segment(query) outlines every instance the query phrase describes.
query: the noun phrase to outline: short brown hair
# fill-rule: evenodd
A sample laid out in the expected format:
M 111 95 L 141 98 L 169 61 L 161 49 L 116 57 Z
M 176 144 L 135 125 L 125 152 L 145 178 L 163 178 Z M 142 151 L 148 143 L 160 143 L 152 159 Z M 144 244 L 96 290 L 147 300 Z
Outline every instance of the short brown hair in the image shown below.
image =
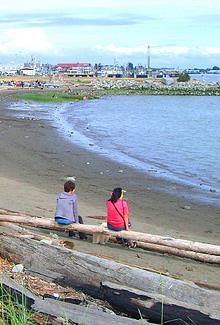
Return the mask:
M 74 190 L 76 186 L 75 187 L 75 183 L 69 180 L 70 181 L 65 182 L 64 186 L 64 190 L 65 192 L 69 192 Z

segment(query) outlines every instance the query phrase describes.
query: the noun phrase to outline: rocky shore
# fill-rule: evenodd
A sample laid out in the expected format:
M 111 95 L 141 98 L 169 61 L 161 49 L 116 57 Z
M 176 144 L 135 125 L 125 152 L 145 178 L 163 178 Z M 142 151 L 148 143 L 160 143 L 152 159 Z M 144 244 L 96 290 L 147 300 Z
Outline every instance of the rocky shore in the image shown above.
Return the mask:
M 212 95 L 216 96 L 220 95 L 220 83 L 209 82 L 209 83 L 201 81 L 195 80 L 191 80 L 187 82 L 177 82 L 177 80 L 170 78 L 165 79 L 156 80 L 150 79 L 141 80 L 129 79 L 93 79 L 90 83 L 91 89 L 98 91 L 104 91 L 118 94 L 141 93 L 145 94 L 158 95 L 195 95 L 199 96 L 203 95 L 208 96 Z
M 38 78 L 37 82 L 40 83 L 40 87 L 36 87 L 36 81 L 31 83 L 23 80 L 21 76 L 19 80 L 20 81 L 0 82 L 0 90 L 12 90 L 16 88 L 16 92 L 20 89 L 23 91 L 48 91 L 54 91 L 70 93 L 74 95 L 89 96 L 117 95 L 132 94 L 155 95 L 166 95 L 171 96 L 175 95 L 186 96 L 220 96 L 220 82 L 209 82 L 196 80 L 192 79 L 187 82 L 178 82 L 176 78 L 165 78 L 157 79 L 149 78 L 145 79 L 139 78 L 126 79 L 122 78 L 119 79 L 115 78 L 65 78 L 58 80 L 51 81 L 39 78 Z

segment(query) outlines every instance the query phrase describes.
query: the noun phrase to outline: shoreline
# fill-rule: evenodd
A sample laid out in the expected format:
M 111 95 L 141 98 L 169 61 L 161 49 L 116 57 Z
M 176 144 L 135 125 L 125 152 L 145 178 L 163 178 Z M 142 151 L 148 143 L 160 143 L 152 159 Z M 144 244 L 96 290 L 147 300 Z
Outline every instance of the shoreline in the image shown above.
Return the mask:
M 105 201 L 109 196 L 113 187 L 121 185 L 127 190 L 126 196 L 130 209 L 134 230 L 155 234 L 211 243 L 219 244 L 220 225 L 219 220 L 220 210 L 208 205 L 196 204 L 182 198 L 178 198 L 168 193 L 162 193 L 152 190 L 156 185 L 165 188 L 175 186 L 177 192 L 180 186 L 170 182 L 158 180 L 150 177 L 97 155 L 75 145 L 69 143 L 60 136 L 55 128 L 41 120 L 35 120 L 15 118 L 7 107 L 12 100 L 2 93 L 1 98 L 6 102 L 0 105 L 0 134 L 1 138 L 0 151 L 1 207 L 16 210 L 23 211 L 40 216 L 53 217 L 57 192 L 62 191 L 64 179 L 69 176 L 76 176 L 77 192 L 82 216 L 105 215 Z M 204 279 L 204 273 L 210 283 L 216 283 L 218 276 L 218 267 L 207 265 L 189 260 L 170 257 L 152 253 L 138 252 L 141 258 L 136 257 L 136 251 L 93 245 L 83 242 L 77 242 L 76 248 L 87 253 L 91 252 L 113 257 L 123 261 L 159 269 L 189 279 Z M 85 217 L 85 223 L 99 223 L 98 221 Z M 182 207 L 190 206 L 189 210 Z M 125 171 L 119 174 L 120 169 Z M 99 173 L 104 170 L 103 176 Z
M 19 76 L 19 77 L 10 78 L 10 81 L 4 81 L 3 86 L 0 84 L 0 91 L 3 90 L 14 91 L 22 99 L 28 99 L 29 95 L 34 100 L 48 102 L 61 102 L 74 99 L 76 100 L 80 99 L 106 96 L 111 95 L 127 95 L 178 96 L 220 96 L 220 85 L 219 81 L 206 81 L 191 79 L 185 82 L 179 82 L 174 78 L 103 78 L 70 78 L 72 77 L 65 78 L 61 81 L 42 78 L 38 76 L 30 78 L 30 77 Z M 34 84 L 36 78 L 42 83 L 39 87 L 34 86 L 16 87 L 16 83 L 12 80 L 26 82 L 29 81 Z M 57 97 L 55 96 L 49 98 L 48 94 L 53 93 L 59 93 L 62 89 L 64 93 Z M 14 86 L 6 84 L 14 82 Z

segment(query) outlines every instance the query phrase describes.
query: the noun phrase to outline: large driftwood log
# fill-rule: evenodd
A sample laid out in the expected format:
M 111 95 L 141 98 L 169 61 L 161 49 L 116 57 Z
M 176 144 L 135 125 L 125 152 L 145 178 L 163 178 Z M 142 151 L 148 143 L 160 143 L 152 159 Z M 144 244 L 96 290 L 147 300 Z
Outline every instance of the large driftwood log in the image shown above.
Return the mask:
M 148 297 L 155 300 L 149 307 L 152 311 L 156 304 L 163 302 L 164 305 L 170 305 L 169 313 L 178 306 L 186 309 L 198 311 L 214 319 L 220 320 L 220 293 L 215 291 L 201 288 L 192 283 L 175 279 L 155 273 L 142 270 L 104 259 L 70 250 L 60 247 L 44 244 L 30 239 L 12 238 L 0 233 L 0 254 L 18 263 L 23 263 L 27 271 L 31 273 L 51 280 L 58 283 L 80 289 L 89 294 L 93 295 L 97 298 L 100 294 L 100 282 L 108 281 L 122 286 L 126 286 L 144 291 Z M 196 324 L 196 313 L 193 319 Z
M 1 222 L 0 225 L 6 229 L 4 231 L 8 234 L 11 232 L 12 237 L 14 235 L 19 237 L 20 234 L 21 238 L 23 236 L 27 236 L 30 238 L 38 240 L 51 240 L 51 238 L 47 236 L 36 233 L 31 232 L 31 231 L 17 225 L 12 223 L 5 222 Z
M 109 302 L 112 306 L 116 306 L 124 310 L 130 315 L 135 317 L 138 309 L 143 317 L 152 320 L 158 324 L 169 323 L 176 325 L 179 324 L 189 324 L 189 319 L 196 319 L 196 324 L 203 325 L 211 324 L 219 325 L 219 320 L 210 320 L 209 316 L 202 313 L 202 312 L 193 310 L 188 308 L 188 306 L 185 307 L 176 305 L 174 309 L 172 306 L 172 301 L 166 298 L 166 303 L 160 303 L 157 296 L 150 296 L 145 292 L 141 290 L 134 289 L 130 287 L 119 285 L 114 283 L 106 282 L 101 282 L 101 289 L 103 293 L 103 298 Z M 163 315 L 161 312 L 163 309 Z
M 83 232 L 88 234 L 99 233 L 109 235 L 112 237 L 117 237 L 120 235 L 120 237 L 125 239 L 151 243 L 166 246 L 173 247 L 185 250 L 193 251 L 195 252 L 213 255 L 220 255 L 220 246 L 216 245 L 190 241 L 181 239 L 177 239 L 169 237 L 165 237 L 132 231 L 121 231 L 120 233 L 107 230 L 107 229 L 101 226 L 87 225 L 77 224 L 73 224 L 66 226 L 61 226 L 53 221 L 47 219 L 13 215 L 9 215 L 0 215 L 0 221 L 17 223 L 34 227 L 44 228 L 49 229 L 60 231 L 68 231 L 70 230 Z

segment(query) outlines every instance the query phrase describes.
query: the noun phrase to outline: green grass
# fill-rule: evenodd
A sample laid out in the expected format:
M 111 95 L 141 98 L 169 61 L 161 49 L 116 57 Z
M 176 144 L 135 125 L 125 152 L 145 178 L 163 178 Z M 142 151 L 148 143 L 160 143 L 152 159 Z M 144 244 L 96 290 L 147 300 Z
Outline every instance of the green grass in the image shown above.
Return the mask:
M 22 298 L 22 302 L 20 303 L 19 304 L 18 299 L 5 290 L 1 284 L 0 293 L 0 324 L 3 325 L 11 324 L 12 325 L 33 325 L 37 323 L 31 319 L 31 314 L 26 308 L 25 298 L 23 296 Z
M 50 91 L 52 92 L 38 93 L 22 93 L 17 95 L 16 98 L 17 99 L 22 100 L 26 100 L 42 102 L 50 103 L 60 103 L 68 101 L 74 101 L 83 100 L 85 97 L 85 95 L 77 95 L 60 92 L 54 92 Z M 86 96 L 86 99 L 92 99 L 92 97 Z
M 51 324 L 51 322 L 48 315 L 39 314 L 27 309 L 26 304 L 26 299 L 24 295 L 18 297 L 14 291 L 13 293 L 10 289 L 6 290 L 0 282 L 0 325 L 36 325 L 40 324 L 44 325 Z M 69 325 L 73 323 L 66 317 L 63 322 L 63 325 Z M 85 325 L 81 321 L 79 325 Z M 40 315 L 40 320 L 39 318 Z

